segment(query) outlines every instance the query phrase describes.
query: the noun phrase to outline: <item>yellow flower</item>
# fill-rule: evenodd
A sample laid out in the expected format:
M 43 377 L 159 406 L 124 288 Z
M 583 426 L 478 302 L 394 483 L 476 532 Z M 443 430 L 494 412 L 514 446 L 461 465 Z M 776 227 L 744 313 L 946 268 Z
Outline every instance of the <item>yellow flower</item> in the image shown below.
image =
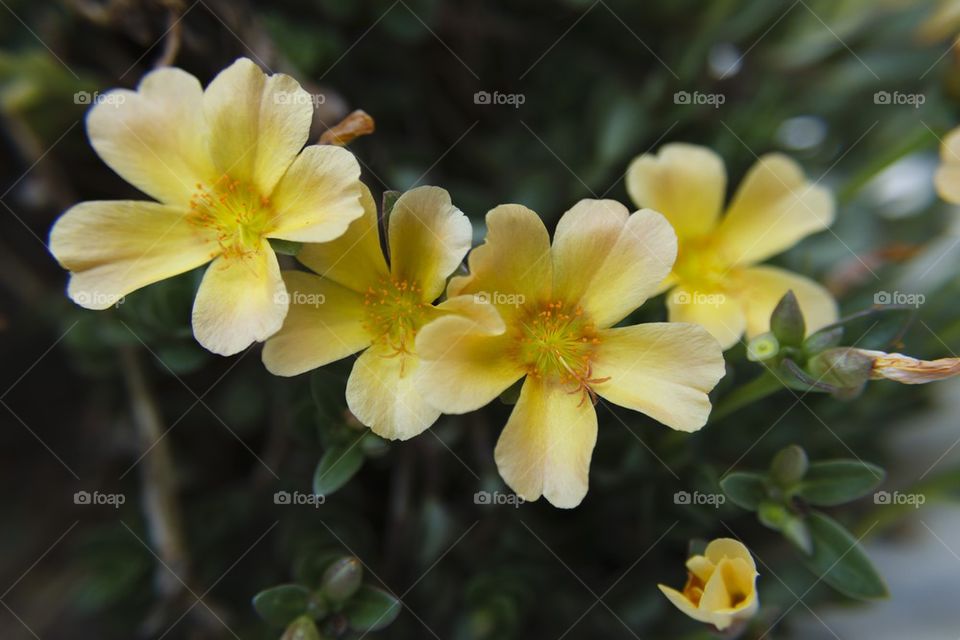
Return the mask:
M 686 566 L 688 570 L 688 580 L 682 592 L 661 584 L 657 586 L 669 600 L 682 612 L 695 620 L 713 625 L 722 631 L 738 620 L 746 620 L 756 613 L 758 606 L 755 582 L 758 575 L 754 561 L 748 549 L 736 539 L 720 538 L 708 544 L 703 555 L 696 555 L 688 559 Z
M 720 216 L 726 188 L 726 173 L 722 159 L 707 148 L 686 144 L 665 145 L 657 155 L 641 155 L 631 163 L 626 176 L 628 192 L 638 206 L 648 206 L 662 212 L 675 228 L 679 241 L 678 259 L 661 290 L 673 289 L 667 299 L 670 320 L 703 324 L 726 349 L 734 345 L 746 331 L 749 338 L 769 331 L 769 318 L 778 301 L 789 290 L 793 290 L 803 310 L 808 333 L 836 321 L 837 307 L 829 292 L 810 279 L 776 267 L 754 265 L 793 246 L 805 236 L 828 227 L 835 216 L 832 196 L 823 188 L 808 182 L 797 164 L 782 154 L 763 155 L 746 175 L 721 221 Z
M 430 403 L 446 413 L 465 413 L 485 405 L 526 375 L 519 399 L 496 446 L 495 457 L 502 478 L 522 499 L 535 501 L 542 495 L 555 506 L 569 508 L 579 504 L 587 492 L 589 464 L 597 435 L 596 396 L 642 412 L 673 428 L 691 432 L 703 426 L 711 408 L 707 394 L 724 374 L 723 356 L 716 341 L 702 328 L 693 324 L 659 323 L 611 328 L 649 298 L 669 271 L 676 254 L 676 236 L 664 216 L 644 209 L 631 215 L 624 206 L 609 200 L 582 200 L 565 214 L 557 226 L 552 248 L 547 230 L 537 214 L 521 205 L 502 205 L 487 213 L 487 240 L 469 255 L 470 275 L 454 277 L 448 287 L 449 302 L 473 311 L 438 318 L 422 329 L 415 345 L 422 361 L 417 384 Z
M 935 185 L 939 194 L 944 200 L 956 204 L 960 204 L 960 126 L 950 131 L 944 139 L 940 149 L 941 163 L 935 174 Z
M 105 309 L 136 289 L 211 262 L 198 289 L 192 315 L 194 334 L 203 346 L 216 353 L 231 355 L 279 330 L 288 308 L 277 260 L 267 238 L 304 242 L 325 242 L 340 236 L 361 213 L 358 162 L 346 149 L 324 146 L 306 146 L 313 115 L 312 99 L 293 78 L 282 74 L 267 76 L 249 59 L 239 59 L 216 77 L 204 91 L 196 78 L 177 68 L 163 68 L 145 76 L 136 91 L 116 90 L 104 96 L 87 116 L 87 133 L 96 152 L 115 172 L 156 201 L 97 201 L 80 203 L 64 213 L 51 230 L 50 249 L 62 266 L 71 271 L 68 293 L 75 302 L 89 309 Z
M 880 351 L 857 349 L 858 352 L 872 358 L 871 379 L 886 379 L 906 384 L 923 384 L 960 375 L 960 357 L 948 357 L 930 361 L 922 360 L 897 353 L 887 353 Z
M 281 330 L 266 342 L 262 358 L 269 372 L 283 376 L 296 375 L 362 351 L 354 365 L 347 384 L 346 397 L 349 410 L 376 433 L 389 439 L 407 439 L 422 432 L 436 420 L 440 412 L 427 404 L 412 384 L 419 362 L 414 343 L 418 330 L 431 320 L 457 310 L 457 304 L 448 301 L 436 307 L 431 303 L 442 294 L 448 276 L 459 266 L 470 247 L 472 232 L 469 220 L 452 205 L 448 192 L 437 187 L 420 187 L 407 192 L 397 200 L 388 218 L 387 241 L 390 259 L 389 266 L 380 247 L 376 205 L 368 190 L 363 186 L 364 215 L 351 224 L 344 236 L 330 243 L 304 246 L 297 258 L 318 275 L 297 271 L 282 272 L 291 298 L 290 311 Z

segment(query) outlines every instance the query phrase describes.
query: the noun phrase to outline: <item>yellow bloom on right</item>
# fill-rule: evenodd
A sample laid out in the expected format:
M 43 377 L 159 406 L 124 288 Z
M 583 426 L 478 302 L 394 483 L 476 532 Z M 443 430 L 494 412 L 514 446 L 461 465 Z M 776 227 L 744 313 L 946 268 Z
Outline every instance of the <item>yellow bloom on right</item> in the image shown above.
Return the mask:
M 700 323 L 727 349 L 737 343 L 745 332 L 749 338 L 768 331 L 770 315 L 782 296 L 791 289 L 799 300 L 810 333 L 837 320 L 837 304 L 826 289 L 810 279 L 787 270 L 758 263 L 786 250 L 808 235 L 828 228 L 834 219 L 834 201 L 828 190 L 808 181 L 798 163 L 777 152 L 760 157 L 746 175 L 721 219 L 727 179 L 724 163 L 711 149 L 690 144 L 676 143 L 663 146 L 658 153 L 639 156 L 629 166 L 626 176 L 627 191 L 638 207 L 649 207 L 662 213 L 674 226 L 679 242 L 678 257 L 671 273 L 661 286 L 661 291 L 670 290 L 667 301 L 670 321 Z
M 718 538 L 709 543 L 703 554 L 690 557 L 687 562 L 688 580 L 682 591 L 660 584 L 659 589 L 680 611 L 697 621 L 713 625 L 722 632 L 735 622 L 748 619 L 758 611 L 758 602 L 755 583 L 758 574 L 754 560 L 745 545 L 732 538 Z

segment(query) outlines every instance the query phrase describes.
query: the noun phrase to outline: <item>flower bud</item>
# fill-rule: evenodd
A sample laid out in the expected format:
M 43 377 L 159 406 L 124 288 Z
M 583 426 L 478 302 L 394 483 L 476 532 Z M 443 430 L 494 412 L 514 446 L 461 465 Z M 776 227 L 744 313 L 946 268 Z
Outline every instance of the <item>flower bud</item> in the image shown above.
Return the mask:
M 361 584 L 363 570 L 359 559 L 351 556 L 340 558 L 328 567 L 324 573 L 321 583 L 321 590 L 324 596 L 331 601 L 338 603 L 346 601 L 358 590 Z
M 751 339 L 747 347 L 747 357 L 749 361 L 758 362 L 768 360 L 779 354 L 780 345 L 776 336 L 771 332 L 767 332 Z

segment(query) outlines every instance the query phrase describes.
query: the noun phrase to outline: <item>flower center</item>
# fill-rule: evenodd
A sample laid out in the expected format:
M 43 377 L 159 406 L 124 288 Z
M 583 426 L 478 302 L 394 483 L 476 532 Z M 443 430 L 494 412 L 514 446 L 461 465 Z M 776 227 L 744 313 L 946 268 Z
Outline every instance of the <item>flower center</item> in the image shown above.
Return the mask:
M 722 289 L 724 282 L 729 280 L 733 271 L 732 263 L 715 245 L 709 237 L 688 239 L 681 243 L 674 267 L 674 272 L 682 281 L 694 284 L 706 290 Z
M 431 305 L 423 300 L 423 289 L 415 282 L 383 276 L 376 285 L 370 285 L 364 295 L 366 318 L 363 325 L 366 331 L 372 336 L 375 343 L 383 344 L 394 351 L 389 357 L 413 355 L 413 343 L 417 332 L 428 320 L 427 313 Z
M 243 257 L 257 251 L 273 215 L 269 199 L 261 195 L 253 185 L 240 182 L 225 174 L 211 184 L 197 183 L 195 192 L 190 199 L 188 220 L 198 226 L 215 230 L 223 255 L 229 257 Z
M 583 393 L 585 398 L 596 399 L 590 385 L 606 381 L 610 378 L 596 379 L 592 378 L 592 362 L 599 340 L 595 326 L 580 306 L 560 301 L 549 301 L 545 303 L 526 306 L 520 309 L 514 338 L 515 357 L 531 376 L 569 387 L 569 393 Z

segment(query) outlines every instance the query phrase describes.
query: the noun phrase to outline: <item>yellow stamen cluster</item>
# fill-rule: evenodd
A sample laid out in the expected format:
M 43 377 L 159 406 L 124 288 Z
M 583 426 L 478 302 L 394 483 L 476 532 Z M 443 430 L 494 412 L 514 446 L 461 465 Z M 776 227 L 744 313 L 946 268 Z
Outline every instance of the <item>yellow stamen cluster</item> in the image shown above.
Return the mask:
M 365 294 L 366 319 L 363 325 L 365 330 L 378 342 L 392 348 L 394 352 L 390 357 L 413 355 L 413 344 L 416 333 L 427 321 L 427 309 L 431 306 L 429 302 L 424 301 L 422 288 L 415 282 L 387 277 L 381 277 L 377 285 L 369 286 Z
M 680 245 L 673 271 L 684 281 L 694 283 L 707 289 L 713 289 L 720 288 L 729 281 L 732 263 L 710 237 L 695 239 L 687 239 Z
M 274 216 L 268 198 L 262 196 L 254 186 L 243 183 L 225 174 L 209 186 L 199 182 L 189 204 L 190 212 L 188 218 L 190 222 L 199 226 L 216 230 L 219 244 L 224 256 L 241 258 L 254 252 L 257 248 Z
M 590 385 L 606 381 L 610 378 L 596 379 L 592 377 L 592 362 L 599 340 L 595 326 L 579 305 L 574 305 L 561 301 L 550 301 L 541 304 L 526 306 L 519 310 L 518 329 L 515 336 L 515 357 L 526 368 L 528 375 L 570 388 L 569 393 L 583 393 L 583 400 L 596 398 Z

